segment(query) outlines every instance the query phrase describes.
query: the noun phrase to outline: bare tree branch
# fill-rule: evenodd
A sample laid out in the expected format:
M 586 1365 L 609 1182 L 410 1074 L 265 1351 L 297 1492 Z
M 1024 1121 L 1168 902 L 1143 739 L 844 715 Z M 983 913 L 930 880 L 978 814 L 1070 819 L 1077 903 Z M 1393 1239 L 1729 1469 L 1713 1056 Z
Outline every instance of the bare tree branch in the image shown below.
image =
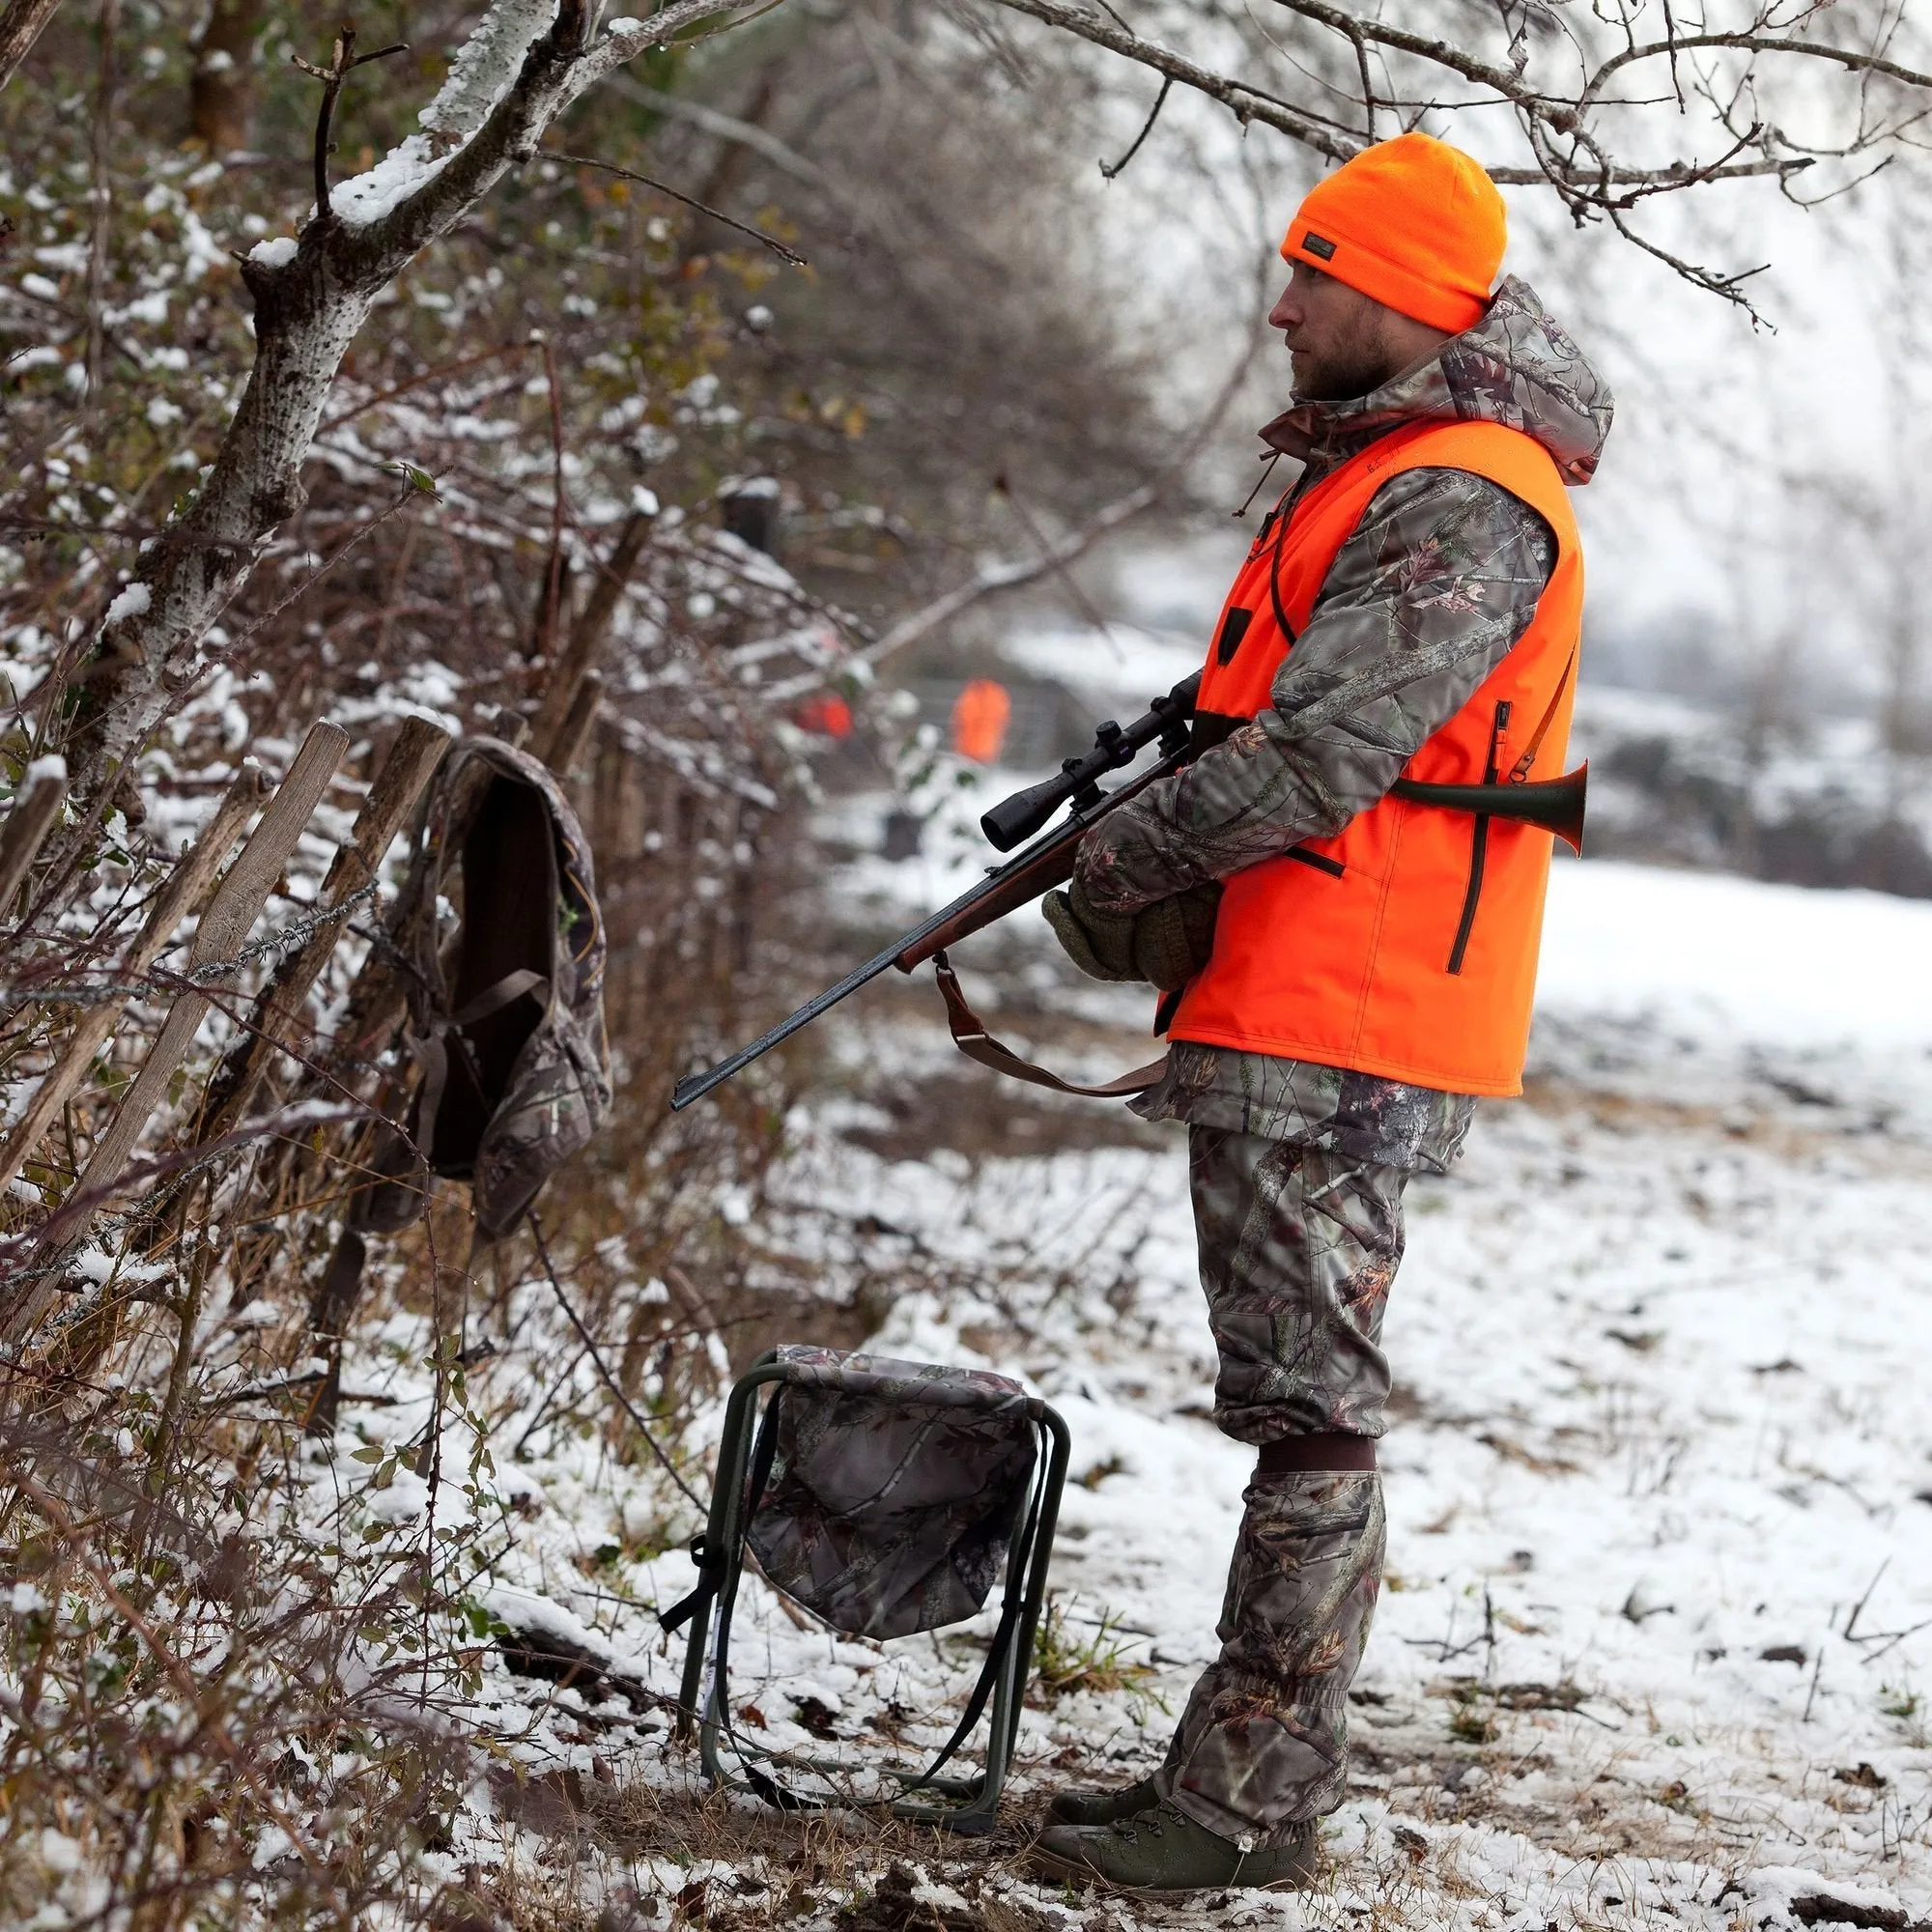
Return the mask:
M 1165 90 L 1177 81 L 1219 102 L 1241 122 L 1267 125 L 1332 161 L 1346 161 L 1374 140 L 1379 96 L 1370 69 L 1370 50 L 1406 60 L 1454 84 L 1447 99 L 1432 99 L 1432 88 L 1392 85 L 1386 101 L 1414 119 L 1426 107 L 1504 106 L 1513 112 L 1534 165 L 1492 167 L 1499 185 L 1548 186 L 1577 221 L 1607 220 L 1618 234 L 1692 283 L 1750 309 L 1740 288 L 1758 269 L 1728 272 L 1689 262 L 1635 230 L 1626 216 L 1644 200 L 1716 183 L 1771 177 L 1786 187 L 1804 169 L 1900 140 L 1924 107 L 1890 126 L 1877 125 L 1864 103 L 1874 80 L 1932 94 L 1932 74 L 1889 57 L 1893 20 L 1871 51 L 1836 45 L 1805 37 L 1819 10 L 1806 7 L 1795 19 L 1762 4 L 1736 29 L 1682 33 L 1666 7 L 1664 39 L 1638 41 L 1634 9 L 1621 18 L 1621 46 L 1595 60 L 1573 28 L 1564 43 L 1577 58 L 1576 71 L 1559 87 L 1532 75 L 1527 33 L 1512 31 L 1508 66 L 1452 41 L 1320 0 L 1274 0 L 1289 14 L 1344 41 L 1357 70 L 1367 132 L 1362 136 L 1236 75 L 1216 71 L 1138 33 L 1114 9 L 1087 0 L 997 0 L 997 4 L 1158 71 Z M 1660 58 L 1669 62 L 1672 99 L 1686 125 L 1720 134 L 1723 150 L 1715 160 L 1684 156 L 1657 165 L 1631 165 L 1614 155 L 1601 125 L 1605 111 L 1645 104 L 1610 97 L 1616 77 Z M 1836 68 L 1859 79 L 1859 133 L 1849 147 L 1829 148 L 1797 141 L 1757 106 L 1759 67 L 1770 62 Z M 1697 65 L 1699 54 L 1739 56 L 1744 71 Z M 1691 107 L 1709 108 L 1700 124 Z
M 1101 509 L 1084 524 L 1029 557 L 987 564 L 962 584 L 900 619 L 860 654 L 870 664 L 878 665 L 938 630 L 992 595 L 1020 587 L 1065 569 L 1091 552 L 1104 537 L 1156 503 L 1184 472 L 1220 423 L 1243 384 L 1266 338 L 1259 334 L 1252 339 L 1203 417 L 1159 473 Z
M 1258 120 L 1335 161 L 1345 161 L 1361 150 L 1362 142 L 1335 133 L 1267 92 L 1216 72 L 1138 35 L 1113 16 L 1104 19 L 1070 0 L 997 0 L 1000 4 L 1135 61 L 1222 103 L 1244 125 Z
M 4 87 L 26 56 L 58 9 L 61 0 L 11 0 L 0 16 L 0 87 Z
M 1276 0 L 1276 4 L 1345 38 L 1360 59 L 1369 43 L 1412 56 L 1491 93 L 1559 135 L 1571 133 L 1615 73 L 1635 63 L 1703 48 L 1814 60 L 1918 88 L 1932 89 L 1932 74 L 1877 55 L 1763 31 L 1707 34 L 1628 45 L 1602 65 L 1576 93 L 1551 93 L 1527 84 L 1521 67 L 1499 67 L 1453 44 L 1312 0 Z M 1106 20 L 1068 0 L 997 0 L 1003 5 L 1146 65 L 1222 102 L 1244 123 L 1259 120 L 1339 162 L 1368 143 L 1321 127 L 1304 111 L 1254 85 L 1214 71 L 1136 34 L 1109 11 Z M 1713 167 L 1681 161 L 1657 167 L 1615 166 L 1583 170 L 1571 179 L 1559 168 L 1552 185 L 1587 194 L 1605 186 L 1653 185 L 1660 188 L 1788 173 L 1810 163 L 1810 153 L 1792 153 Z M 1491 170 L 1499 184 L 1520 185 L 1552 183 L 1549 169 L 1504 168 Z

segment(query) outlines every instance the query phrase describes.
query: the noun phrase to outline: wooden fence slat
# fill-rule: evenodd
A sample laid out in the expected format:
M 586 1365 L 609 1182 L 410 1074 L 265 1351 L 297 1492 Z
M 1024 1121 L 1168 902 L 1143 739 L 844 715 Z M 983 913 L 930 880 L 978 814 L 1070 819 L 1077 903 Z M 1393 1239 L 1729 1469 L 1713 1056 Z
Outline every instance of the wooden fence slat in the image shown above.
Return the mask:
M 0 919 L 5 917 L 67 798 L 68 783 L 64 760 L 49 758 L 30 765 L 22 787 L 0 834 Z
M 208 827 L 177 865 L 158 894 L 142 929 L 118 968 L 125 979 L 137 980 L 149 970 L 184 918 L 202 898 L 252 812 L 270 788 L 265 774 L 250 760 L 229 786 Z M 0 1150 L 0 1188 L 13 1179 L 21 1170 L 78 1086 L 124 1015 L 125 1003 L 110 1000 L 79 1009 L 73 1029 L 59 1057 Z
M 218 1139 L 240 1122 L 274 1054 L 299 1025 L 304 1001 L 341 938 L 343 923 L 332 921 L 317 928 L 300 948 L 282 962 L 255 1003 L 246 1027 L 231 1048 L 209 1091 L 195 1137 L 197 1146 Z M 424 719 L 407 719 L 372 784 L 349 840 L 337 850 L 318 898 L 321 909 L 332 910 L 367 886 L 452 742 L 450 734 Z
M 601 672 L 587 671 L 579 685 L 573 704 L 558 728 L 545 761 L 561 784 L 568 786 L 572 770 L 596 722 L 602 704 L 605 682 Z
M 288 773 L 203 915 L 190 951 L 190 970 L 236 956 L 263 908 L 350 743 L 348 733 L 332 724 L 313 724 Z M 117 1179 L 212 1005 L 209 995 L 192 991 L 178 998 L 156 1042 L 75 1184 L 77 1194 L 103 1192 Z M 7 1320 L 8 1331 L 16 1336 L 32 1327 L 53 1293 L 50 1275 Z M 49 1261 L 57 1264 L 78 1249 L 88 1235 L 90 1216 L 71 1231 Z
M 556 758 L 568 719 L 578 703 L 582 685 L 604 644 L 616 609 L 650 532 L 652 519 L 634 512 L 625 525 L 609 558 L 596 566 L 597 576 L 587 602 L 552 668 L 530 728 L 529 750 L 562 778 Z
M 225 876 L 199 925 L 191 952 L 192 969 L 236 955 L 296 848 L 299 838 L 350 744 L 349 733 L 333 724 L 318 723 L 310 728 L 295 760 L 251 837 Z

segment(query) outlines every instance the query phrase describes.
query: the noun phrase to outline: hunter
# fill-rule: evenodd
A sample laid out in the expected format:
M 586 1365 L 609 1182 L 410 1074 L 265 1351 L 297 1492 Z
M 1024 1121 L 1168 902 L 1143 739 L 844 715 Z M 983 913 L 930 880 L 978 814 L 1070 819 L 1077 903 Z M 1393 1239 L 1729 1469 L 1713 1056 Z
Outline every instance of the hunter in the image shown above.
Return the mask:
M 1384 1560 L 1384 1515 L 1376 1460 L 1391 1380 L 1379 1331 L 1404 1245 L 1403 1191 L 1414 1172 L 1445 1173 L 1465 1140 L 1476 1096 L 1520 1094 L 1552 839 L 1547 830 L 1391 796 L 1396 780 L 1505 784 L 1561 773 L 1576 683 L 1583 583 L 1578 533 L 1565 491 L 1592 477 L 1612 417 L 1611 394 L 1525 284 L 1496 277 L 1506 243 L 1503 201 L 1475 160 L 1428 135 L 1409 132 L 1356 156 L 1309 192 L 1281 245 L 1293 277 L 1268 317 L 1291 352 L 1293 405 L 1260 433 L 1265 445 L 1304 467 L 1262 526 L 1214 629 L 1200 690 L 1196 761 L 1095 826 L 1069 887 L 1044 908 L 1063 945 L 1087 974 L 1160 986 L 1171 1045 L 1165 1077 L 1133 1104 L 1148 1119 L 1186 1122 L 1201 1273 L 1219 1358 L 1214 1415 L 1223 1432 L 1259 1449 L 1217 1632 L 1222 1648 L 1197 1683 L 1161 1769 L 1124 1790 L 1062 1793 L 1030 1859 L 1050 1873 L 1145 1890 L 1306 1884 L 1315 1873 L 1318 1823 L 1347 1793 L 1347 1692 L 1361 1659 Z

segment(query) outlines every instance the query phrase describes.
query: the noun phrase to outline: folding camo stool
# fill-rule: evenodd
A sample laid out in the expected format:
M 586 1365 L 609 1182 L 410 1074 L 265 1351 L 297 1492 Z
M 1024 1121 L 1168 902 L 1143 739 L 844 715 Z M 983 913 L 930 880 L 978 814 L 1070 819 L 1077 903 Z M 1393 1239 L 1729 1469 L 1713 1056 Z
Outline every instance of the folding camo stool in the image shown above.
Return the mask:
M 952 1739 L 923 1772 L 888 1769 L 902 1790 L 890 1806 L 895 1815 L 970 1835 L 989 1833 L 1016 1735 L 1069 1453 L 1069 1434 L 1061 1415 L 1007 1377 L 790 1344 L 765 1354 L 734 1386 L 727 1406 L 707 1529 L 692 1548 L 701 1575 L 696 1589 L 661 1618 L 668 1632 L 691 1621 L 681 1698 L 687 1727 L 696 1718 L 706 1778 L 790 1810 L 858 1804 L 857 1800 L 792 1793 L 757 1763 L 828 1775 L 850 1769 L 837 1760 L 753 1745 L 733 1730 L 727 1658 L 734 1605 L 747 1549 L 768 1581 L 843 1634 L 885 1639 L 962 1623 L 980 1612 L 1004 1563 L 1007 1577 L 1000 1616 L 984 1666 Z M 939 1776 L 991 1704 L 983 1771 L 976 1776 Z M 742 1776 L 724 1768 L 720 1739 L 733 1751 Z

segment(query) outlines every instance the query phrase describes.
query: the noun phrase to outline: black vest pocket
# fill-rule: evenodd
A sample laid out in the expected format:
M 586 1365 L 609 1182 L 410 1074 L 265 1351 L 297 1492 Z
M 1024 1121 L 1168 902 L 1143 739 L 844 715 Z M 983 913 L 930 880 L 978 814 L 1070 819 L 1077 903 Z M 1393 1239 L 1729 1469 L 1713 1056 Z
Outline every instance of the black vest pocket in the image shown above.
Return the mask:
M 1327 855 L 1316 852 L 1302 844 L 1288 849 L 1283 856 L 1297 861 L 1333 878 L 1340 879 L 1346 875 L 1346 866 L 1341 862 Z
M 1241 609 L 1231 609 L 1226 612 L 1216 647 L 1216 661 L 1222 668 L 1231 663 L 1251 623 L 1252 611 Z

